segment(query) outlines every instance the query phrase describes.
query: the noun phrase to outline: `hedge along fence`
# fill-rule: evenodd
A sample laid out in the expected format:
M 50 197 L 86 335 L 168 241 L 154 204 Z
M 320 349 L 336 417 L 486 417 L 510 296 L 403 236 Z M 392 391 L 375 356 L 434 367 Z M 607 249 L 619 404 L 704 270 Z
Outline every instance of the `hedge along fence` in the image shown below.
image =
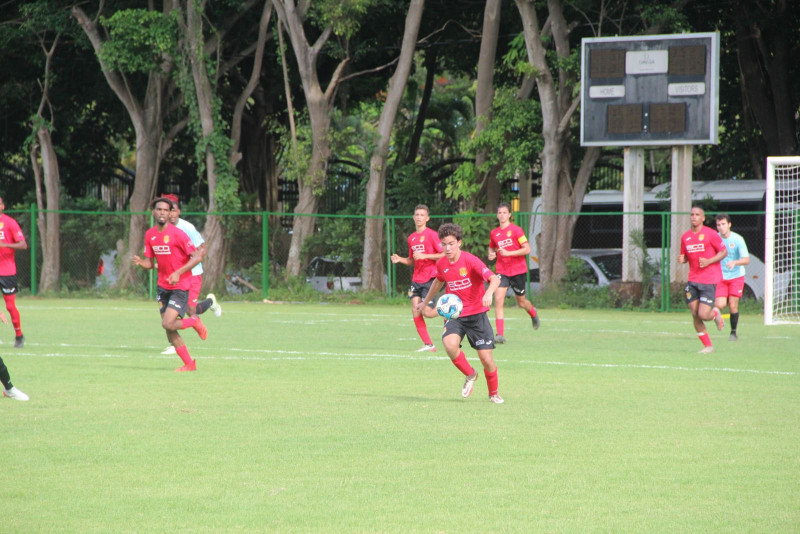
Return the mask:
M 57 294 L 67 294 L 78 291 L 101 294 L 114 285 L 120 262 L 131 259 L 121 257 L 127 253 L 126 241 L 132 212 L 109 212 L 60 210 L 61 270 Z M 269 212 L 215 213 L 223 218 L 227 233 L 225 290 L 230 293 L 253 291 L 265 300 L 269 298 L 271 284 L 285 281 L 285 267 L 288 259 L 292 220 L 298 214 Z M 315 230 L 304 245 L 304 256 L 308 262 L 315 257 L 334 259 L 343 270 L 342 276 L 360 276 L 366 215 L 319 214 L 315 216 Z M 387 275 L 387 296 L 405 295 L 411 279 L 411 268 L 390 262 L 391 253 L 408 256 L 407 238 L 414 230 L 413 220 L 409 214 L 375 217 L 383 220 L 385 237 L 381 252 Z M 622 245 L 622 212 L 597 212 L 579 217 L 572 243 L 572 249 L 603 248 L 619 249 Z M 41 237 L 33 223 L 41 211 L 33 205 L 29 210 L 5 210 L 18 221 L 28 241 L 29 249 L 16 252 L 19 287 L 38 295 L 38 277 L 42 266 Z M 442 216 L 432 214 L 429 226 L 434 229 L 445 222 L 455 222 L 464 228 L 463 248 L 486 261 L 490 230 L 498 225 L 494 214 L 459 214 Z M 670 309 L 668 256 L 671 212 L 645 212 L 645 239 L 648 247 L 663 249 L 660 264 L 661 281 L 660 310 Z M 124 290 L 129 293 L 152 298 L 155 294 L 155 278 L 152 271 L 136 270 L 136 281 Z M 763 224 L 737 225 L 738 217 L 734 217 L 734 230 L 742 234 L 753 252 L 763 249 Z M 202 233 L 208 213 L 183 212 L 181 217 L 192 222 Z M 512 221 L 523 228 L 531 241 L 530 213 L 516 212 Z M 740 214 L 763 222 L 763 212 L 741 212 Z M 563 214 L 537 214 L 542 218 Z M 714 217 L 709 214 L 709 225 Z

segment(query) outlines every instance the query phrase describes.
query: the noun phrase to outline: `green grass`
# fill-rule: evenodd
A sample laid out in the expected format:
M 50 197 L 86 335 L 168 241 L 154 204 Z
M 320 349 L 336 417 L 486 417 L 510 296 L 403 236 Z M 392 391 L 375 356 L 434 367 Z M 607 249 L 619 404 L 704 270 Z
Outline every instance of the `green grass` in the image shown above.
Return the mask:
M 427 322 L 440 352 L 422 354 L 407 305 L 384 305 L 223 303 L 224 316 L 204 315 L 210 338 L 202 343 L 191 329 L 184 336 L 199 366 L 196 373 L 173 373 L 180 359 L 159 353 L 167 345 L 154 303 L 119 300 L 44 300 L 19 299 L 27 345 L 15 351 L 10 327 L 3 328 L 0 349 L 16 385 L 31 396 L 31 402 L 0 401 L 1 447 L 0 496 L 4 532 L 260 531 L 265 532 L 743 532 L 798 532 L 800 525 L 800 331 L 793 326 L 763 327 L 761 315 L 742 315 L 737 343 L 712 330 L 717 353 L 703 356 L 688 314 L 541 309 L 542 329 L 534 332 L 518 308 L 506 311 L 506 344 L 495 350 L 504 405 L 490 404 L 482 377 L 471 399 L 460 399 L 462 377 L 441 350 L 439 320 Z M 469 359 L 478 366 L 474 351 L 464 345 Z

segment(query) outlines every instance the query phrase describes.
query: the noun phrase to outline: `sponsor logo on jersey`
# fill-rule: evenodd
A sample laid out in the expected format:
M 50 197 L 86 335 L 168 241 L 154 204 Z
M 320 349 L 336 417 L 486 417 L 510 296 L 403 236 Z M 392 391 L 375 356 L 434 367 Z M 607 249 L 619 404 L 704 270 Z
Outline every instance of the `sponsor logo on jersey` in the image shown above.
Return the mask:
M 506 248 L 513 244 L 513 240 L 509 238 L 510 239 L 506 239 L 499 241 L 498 242 L 498 247 L 501 248 Z
M 462 279 L 452 281 L 447 282 L 448 289 L 454 292 L 463 290 L 467 289 L 472 286 L 470 278 Z
M 167 255 L 171 254 L 169 245 L 153 245 L 152 248 L 154 253 L 158 255 Z
M 686 246 L 688 254 L 689 253 L 699 253 L 704 251 L 705 247 L 703 243 L 699 243 L 697 244 L 690 244 Z
M 424 252 L 425 250 L 425 246 L 423 245 L 416 244 L 411 246 L 411 250 L 414 252 Z

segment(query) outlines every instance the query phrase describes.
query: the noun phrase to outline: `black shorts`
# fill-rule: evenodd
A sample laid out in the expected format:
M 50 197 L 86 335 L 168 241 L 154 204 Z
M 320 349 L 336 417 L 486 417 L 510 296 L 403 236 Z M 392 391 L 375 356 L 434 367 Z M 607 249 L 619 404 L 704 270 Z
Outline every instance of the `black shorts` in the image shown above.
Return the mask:
M 495 348 L 494 336 L 494 332 L 488 318 L 487 314 L 485 312 L 477 314 L 448 320 L 445 324 L 444 329 L 443 338 L 451 334 L 458 334 L 463 341 L 465 334 L 468 339 L 470 346 L 476 350 L 490 350 Z
M 408 290 L 408 298 L 412 299 L 415 297 L 424 298 L 428 293 L 433 282 L 434 278 L 432 278 L 426 282 L 421 283 L 412 281 L 411 285 Z
M 2 290 L 3 295 L 10 295 L 14 294 L 18 292 L 17 281 L 16 275 L 11 275 L 7 276 L 0 276 L 0 290 Z
M 715 300 L 715 291 L 716 287 L 715 284 L 700 284 L 693 282 L 688 282 L 684 289 L 685 295 L 685 302 L 688 304 L 698 299 L 702 303 L 713 307 Z
M 516 295 L 521 296 L 525 296 L 526 286 L 526 274 L 524 273 L 512 276 L 497 273 L 501 281 L 499 287 L 511 287 Z
M 157 298 L 160 308 L 160 313 L 164 314 L 167 308 L 177 309 L 179 317 L 183 317 L 188 308 L 189 292 L 188 290 L 167 290 L 158 285 L 157 292 Z

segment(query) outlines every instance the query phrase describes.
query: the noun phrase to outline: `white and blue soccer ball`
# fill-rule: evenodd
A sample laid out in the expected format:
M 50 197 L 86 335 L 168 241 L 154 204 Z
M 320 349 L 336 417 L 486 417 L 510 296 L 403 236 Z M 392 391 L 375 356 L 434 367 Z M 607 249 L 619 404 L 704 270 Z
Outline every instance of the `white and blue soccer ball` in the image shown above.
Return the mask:
M 460 298 L 454 294 L 444 294 L 438 299 L 436 307 L 438 314 L 446 319 L 455 319 L 459 317 L 463 309 L 463 304 Z

